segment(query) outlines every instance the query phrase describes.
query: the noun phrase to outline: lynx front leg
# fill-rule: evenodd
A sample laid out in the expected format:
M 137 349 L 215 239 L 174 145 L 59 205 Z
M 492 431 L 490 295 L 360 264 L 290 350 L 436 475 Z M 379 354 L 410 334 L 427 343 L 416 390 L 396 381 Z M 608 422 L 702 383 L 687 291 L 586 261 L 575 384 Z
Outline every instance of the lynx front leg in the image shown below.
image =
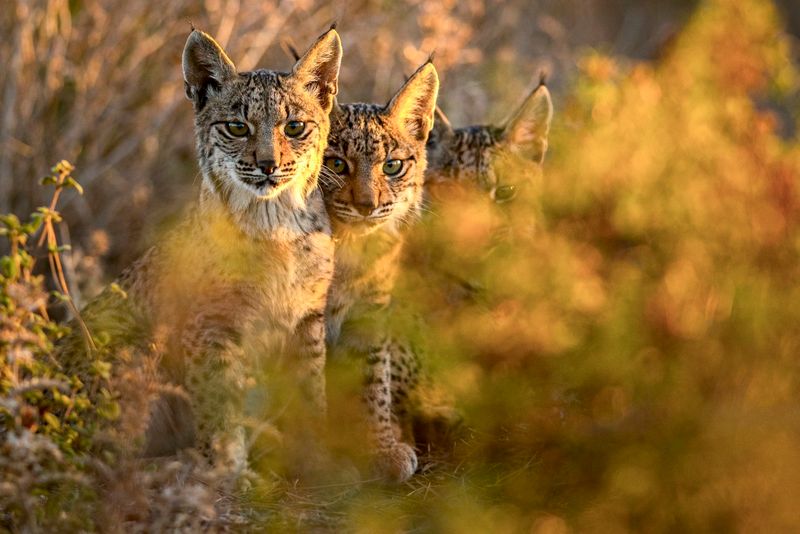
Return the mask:
M 211 464 L 235 475 L 241 474 L 247 468 L 247 453 L 245 433 L 241 423 L 244 394 L 248 373 L 246 357 L 240 343 L 240 332 L 231 325 L 231 316 L 222 305 L 224 301 L 215 306 L 209 306 L 195 315 L 194 319 L 183 332 L 180 342 L 185 375 L 184 379 L 195 424 L 195 442 L 198 449 Z
M 378 468 L 383 475 L 397 482 L 402 482 L 411 477 L 416 470 L 418 463 L 416 454 L 412 446 L 401 441 L 401 429 L 394 420 L 392 390 L 392 344 L 387 340 L 370 350 L 367 359 L 367 383 L 364 395 L 368 413 L 370 436 L 376 448 Z
M 192 359 L 187 370 L 187 380 L 189 389 L 191 409 L 194 415 L 197 447 L 205 458 L 215 467 L 219 467 L 233 474 L 239 474 L 247 468 L 247 452 L 244 428 L 237 421 L 241 415 L 243 388 L 233 376 L 236 372 L 231 369 L 230 359 L 224 351 L 206 350 L 200 357 Z
M 418 356 L 408 344 L 393 339 L 389 342 L 392 413 L 393 424 L 400 429 L 402 439 L 413 442 L 414 438 L 412 428 L 411 414 L 420 378 L 420 365 Z
M 325 341 L 325 319 L 322 311 L 317 311 L 306 316 L 298 325 L 295 332 L 298 352 L 298 359 L 296 363 L 302 390 L 315 414 L 324 418 L 327 412 L 325 373 L 326 350 Z
M 462 419 L 455 407 L 452 398 L 432 381 L 430 376 L 422 374 L 420 358 L 416 351 L 408 344 L 395 339 L 390 344 L 391 357 L 392 411 L 393 421 L 402 431 L 402 440 L 416 444 L 418 449 L 427 450 L 435 449 L 446 450 L 452 446 Z

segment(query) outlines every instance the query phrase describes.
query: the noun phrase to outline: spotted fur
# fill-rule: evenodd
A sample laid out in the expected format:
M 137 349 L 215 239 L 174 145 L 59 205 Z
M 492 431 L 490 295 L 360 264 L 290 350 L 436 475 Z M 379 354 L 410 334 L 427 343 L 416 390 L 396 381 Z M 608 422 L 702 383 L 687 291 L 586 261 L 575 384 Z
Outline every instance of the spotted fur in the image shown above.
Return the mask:
M 318 413 L 324 413 L 324 314 L 326 298 L 333 272 L 333 247 L 330 224 L 317 183 L 329 131 L 329 114 L 336 91 L 341 52 L 338 34 L 332 29 L 320 37 L 289 73 L 261 70 L 239 73 L 221 47 L 208 35 L 194 30 L 187 41 L 182 60 L 186 91 L 194 106 L 196 143 L 202 179 L 199 205 L 189 217 L 124 274 L 119 284 L 127 295 L 107 291 L 87 308 L 90 328 L 110 317 L 129 327 L 117 339 L 136 342 L 139 352 L 158 360 L 158 380 L 176 385 L 189 401 L 182 406 L 173 398 L 155 400 L 143 452 L 162 453 L 188 442 L 198 445 L 210 459 L 239 472 L 246 464 L 245 434 L 240 422 L 245 390 L 255 382 L 265 359 L 281 361 L 298 373 L 298 379 Z M 289 121 L 301 121 L 306 125 L 301 134 L 289 137 L 286 127 Z M 192 418 L 192 424 L 170 424 L 157 417 Z M 248 135 L 234 136 L 230 122 L 246 125 Z
M 523 103 L 503 126 L 477 125 L 454 129 L 442 111 L 437 108 L 436 121 L 427 144 L 428 168 L 426 175 L 426 190 L 433 197 L 446 198 L 449 185 L 476 187 L 487 192 L 492 200 L 499 202 L 510 200 L 527 181 L 527 177 L 518 172 L 506 173 L 498 172 L 498 160 L 506 154 L 512 154 L 537 165 L 542 164 L 548 145 L 548 136 L 553 110 L 549 92 L 543 79 L 537 88 L 527 96 Z
M 409 478 L 417 468 L 417 458 L 412 446 L 404 441 L 393 413 L 392 383 L 401 379 L 391 358 L 394 343 L 388 335 L 387 322 L 391 315 L 391 293 L 397 276 L 406 227 L 419 214 L 426 163 L 425 143 L 432 124 L 438 85 L 438 75 L 429 61 L 413 75 L 386 106 L 370 104 L 347 104 L 334 108 L 326 158 L 329 169 L 324 172 L 323 187 L 326 206 L 331 218 L 336 241 L 335 270 L 326 313 L 328 344 L 349 349 L 366 361 L 368 371 L 365 396 L 372 438 L 375 445 L 379 468 L 385 476 L 400 481 Z M 384 166 L 395 160 L 404 162 L 398 172 L 388 175 Z

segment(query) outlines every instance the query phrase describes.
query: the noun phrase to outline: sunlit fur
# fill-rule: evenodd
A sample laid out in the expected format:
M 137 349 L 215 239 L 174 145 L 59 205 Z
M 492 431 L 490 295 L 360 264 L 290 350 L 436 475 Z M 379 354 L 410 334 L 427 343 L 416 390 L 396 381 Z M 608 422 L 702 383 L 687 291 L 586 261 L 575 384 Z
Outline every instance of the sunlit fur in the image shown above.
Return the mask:
M 410 361 L 391 360 L 394 343 L 388 338 L 386 325 L 393 286 L 397 276 L 404 237 L 403 230 L 420 211 L 426 158 L 425 145 L 432 124 L 438 87 L 438 77 L 432 63 L 425 63 L 406 83 L 386 106 L 370 104 L 347 104 L 334 109 L 326 159 L 338 158 L 346 162 L 348 171 L 337 174 L 329 169 L 323 171 L 322 186 L 336 241 L 335 270 L 326 312 L 327 339 L 330 344 L 348 349 L 363 357 L 368 366 L 368 379 L 365 394 L 371 433 L 381 474 L 401 482 L 411 476 L 417 467 L 416 453 L 408 444 L 400 441 L 399 430 L 392 420 L 392 379 L 398 379 L 398 367 L 411 367 Z M 403 169 L 395 176 L 387 176 L 383 169 L 385 162 L 397 159 L 403 161 Z M 343 330 L 343 324 L 352 322 L 370 325 L 365 328 Z
M 253 376 L 261 357 L 237 362 L 236 342 L 268 338 L 270 350 L 285 351 L 283 338 L 287 339 L 300 373 L 300 386 L 305 388 L 317 411 L 325 411 L 324 371 L 324 304 L 332 273 L 332 243 L 327 219 L 317 181 L 329 129 L 329 114 L 336 88 L 342 49 L 334 29 L 321 36 L 288 74 L 264 70 L 239 73 L 218 45 L 209 37 L 194 31 L 187 42 L 183 60 L 187 92 L 194 104 L 198 156 L 203 175 L 202 213 L 200 246 L 210 246 L 215 261 L 194 260 L 191 266 L 201 270 L 202 279 L 194 283 L 207 286 L 207 279 L 219 278 L 208 300 L 214 311 L 201 308 L 197 337 L 206 340 L 209 330 L 216 339 L 208 344 L 192 342 L 184 350 L 205 354 L 186 368 L 188 373 L 200 374 L 200 388 L 224 386 L 218 378 L 213 385 L 206 383 L 215 365 L 227 369 L 228 379 L 239 386 L 230 386 L 234 394 Z M 207 424 L 199 439 L 206 441 L 230 427 L 231 409 L 199 398 L 193 407 L 200 425 Z M 246 123 L 250 135 L 235 137 L 225 128 L 228 121 Z M 292 138 L 284 130 L 290 120 L 306 123 L 302 133 Z M 230 217 L 239 232 L 232 232 L 225 221 Z M 262 161 L 272 162 L 268 171 Z M 215 241 L 222 250 L 214 250 Z
M 326 205 L 337 235 L 368 233 L 379 229 L 388 232 L 395 232 L 418 213 L 422 198 L 422 191 L 426 159 L 424 143 L 408 137 L 394 124 L 386 119 L 386 110 L 384 106 L 358 103 L 340 105 L 332 114 L 332 127 L 325 158 L 340 158 L 347 163 L 349 173 L 340 176 L 327 168 L 323 171 L 322 184 Z M 404 169 L 396 176 L 386 176 L 382 170 L 383 163 L 393 159 L 404 160 Z M 374 197 L 375 205 L 366 213 L 359 210 L 358 201 L 368 202 L 370 197 Z
M 217 193 L 227 198 L 233 211 L 238 212 L 256 201 L 279 197 L 284 193 L 288 193 L 286 200 L 297 206 L 302 204 L 309 191 L 313 189 L 321 162 L 319 148 L 327 134 L 327 122 L 323 118 L 324 113 L 307 92 L 301 92 L 287 74 L 261 70 L 242 74 L 231 83 L 226 85 L 196 116 L 198 145 L 201 149 L 201 163 L 204 176 Z M 267 175 L 256 165 L 258 153 L 267 150 L 274 154 L 278 167 L 277 173 Z M 234 138 L 225 128 L 226 121 L 241 121 L 249 126 L 254 135 Z M 306 126 L 304 133 L 296 138 L 288 137 L 283 130 L 288 121 L 303 121 Z
M 258 229 L 272 231 L 278 218 L 290 219 L 289 213 L 306 205 L 309 196 L 316 197 L 317 178 L 322 164 L 322 155 L 329 129 L 328 109 L 324 109 L 315 93 L 307 88 L 308 81 L 295 73 L 283 73 L 265 70 L 235 73 L 221 83 L 212 83 L 205 93 L 195 98 L 195 129 L 205 197 L 211 196 L 222 201 L 247 231 Z M 248 124 L 250 135 L 236 138 L 227 131 L 225 124 L 232 121 Z M 289 137 L 283 129 L 290 120 L 305 122 L 305 131 L 297 137 Z M 268 176 L 258 165 L 259 160 L 273 160 L 278 169 Z
M 111 352 L 131 346 L 138 356 L 127 363 L 136 366 L 155 361 L 154 380 L 181 394 L 155 400 L 141 453 L 163 454 L 193 443 L 218 465 L 238 472 L 246 466 L 247 452 L 241 422 L 245 392 L 262 377 L 262 366 L 287 361 L 294 372 L 292 383 L 306 394 L 315 413 L 325 413 L 324 363 L 324 307 L 333 269 L 333 241 L 321 194 L 316 185 L 329 128 L 329 112 L 336 90 L 341 50 L 338 34 L 332 29 L 319 38 L 288 74 L 264 70 L 239 73 L 220 46 L 209 35 L 193 30 L 187 41 L 182 60 L 187 94 L 194 106 L 198 157 L 203 176 L 200 205 L 117 280 L 122 291 L 108 290 L 88 305 L 85 314 L 91 330 L 111 333 Z M 295 140 L 282 132 L 287 120 L 305 121 L 308 129 Z M 229 120 L 247 123 L 251 136 L 235 139 L 224 127 Z M 257 168 L 258 159 L 275 160 L 277 171 L 268 175 Z M 81 351 L 78 340 L 64 342 L 64 352 Z M 125 371 L 125 365 L 114 366 L 115 373 Z

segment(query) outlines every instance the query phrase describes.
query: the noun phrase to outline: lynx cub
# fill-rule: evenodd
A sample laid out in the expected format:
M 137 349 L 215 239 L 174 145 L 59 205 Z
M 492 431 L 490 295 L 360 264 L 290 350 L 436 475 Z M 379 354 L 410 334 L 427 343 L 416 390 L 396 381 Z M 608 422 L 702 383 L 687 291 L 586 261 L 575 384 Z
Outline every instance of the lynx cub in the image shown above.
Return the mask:
M 553 108 L 549 92 L 542 77 L 539 84 L 528 96 L 503 126 L 471 126 L 454 129 L 442 111 L 437 108 L 436 122 L 429 138 L 427 147 L 429 164 L 426 174 L 426 188 L 435 198 L 437 189 L 449 185 L 462 185 L 475 186 L 487 192 L 493 201 L 500 203 L 512 200 L 526 181 L 526 176 L 519 172 L 502 173 L 498 168 L 498 160 L 504 156 L 510 154 L 537 165 L 542 164 L 548 145 L 548 135 L 553 113 Z
M 326 297 L 333 271 L 333 246 L 329 221 L 317 183 L 329 131 L 329 115 L 336 92 L 342 50 L 338 34 L 332 29 L 322 35 L 288 73 L 265 70 L 240 73 L 217 42 L 202 31 L 192 31 L 182 52 L 186 94 L 194 106 L 196 143 L 202 179 L 199 205 L 182 225 L 144 255 L 119 280 L 126 296 L 107 290 L 86 308 L 84 315 L 91 329 L 111 326 L 114 345 L 134 347 L 136 352 L 157 361 L 156 379 L 185 391 L 194 421 L 187 431 L 208 458 L 238 470 L 245 465 L 244 429 L 236 419 L 242 412 L 243 395 L 264 357 L 282 361 L 299 374 L 299 382 L 320 411 L 324 409 L 324 314 Z M 151 418 L 145 450 L 168 451 L 187 437 L 154 435 L 168 426 Z M 82 348 L 75 339 L 64 348 L 65 359 L 79 358 Z
M 336 241 L 335 270 L 326 313 L 328 342 L 361 354 L 370 367 L 365 394 L 372 438 L 376 447 L 379 467 L 384 475 L 399 481 L 409 478 L 417 468 L 416 454 L 410 445 L 401 441 L 400 429 L 393 418 L 392 384 L 415 374 L 415 369 L 401 374 L 398 367 L 412 361 L 390 357 L 399 350 L 388 336 L 391 294 L 398 269 L 404 238 L 404 227 L 419 213 L 426 162 L 425 144 L 433 122 L 439 78 L 432 63 L 427 62 L 418 69 L 386 106 L 370 104 L 350 104 L 334 107 L 325 165 L 338 179 L 324 180 L 322 186 Z

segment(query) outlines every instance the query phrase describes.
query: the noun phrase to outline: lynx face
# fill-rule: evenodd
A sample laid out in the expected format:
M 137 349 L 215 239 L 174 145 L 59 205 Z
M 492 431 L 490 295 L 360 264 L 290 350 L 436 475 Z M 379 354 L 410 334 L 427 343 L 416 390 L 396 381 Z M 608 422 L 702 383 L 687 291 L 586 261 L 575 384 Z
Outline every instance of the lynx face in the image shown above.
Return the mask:
M 425 144 L 433 122 L 438 85 L 438 77 L 433 64 L 427 63 L 420 67 L 386 106 L 367 104 L 348 104 L 335 107 L 332 113 L 331 130 L 325 155 L 325 168 L 321 179 L 327 209 L 336 230 L 364 234 L 381 227 L 392 228 L 416 213 L 421 203 L 423 180 L 426 164 Z
M 542 162 L 547 149 L 547 139 L 553 110 L 549 92 L 544 84 L 540 84 L 530 95 L 504 126 L 472 126 L 454 129 L 441 111 L 437 109 L 436 121 L 427 144 L 428 166 L 425 186 L 435 195 L 438 188 L 453 185 L 474 185 L 487 192 L 492 200 L 499 203 L 511 201 L 525 182 L 527 172 L 520 172 L 520 162 L 527 162 L 522 168 L 529 168 L 531 164 L 539 166 Z M 511 165 L 503 165 L 513 160 Z
M 240 73 L 219 45 L 205 33 L 194 30 L 187 43 L 183 57 L 183 67 L 187 96 L 194 102 L 196 135 L 200 162 L 205 184 L 214 191 L 236 212 L 254 201 L 275 198 L 285 192 L 299 204 L 315 186 L 329 129 L 329 114 L 337 88 L 338 71 L 341 57 L 341 46 L 335 31 L 325 33 L 295 65 L 290 73 L 262 70 Z

